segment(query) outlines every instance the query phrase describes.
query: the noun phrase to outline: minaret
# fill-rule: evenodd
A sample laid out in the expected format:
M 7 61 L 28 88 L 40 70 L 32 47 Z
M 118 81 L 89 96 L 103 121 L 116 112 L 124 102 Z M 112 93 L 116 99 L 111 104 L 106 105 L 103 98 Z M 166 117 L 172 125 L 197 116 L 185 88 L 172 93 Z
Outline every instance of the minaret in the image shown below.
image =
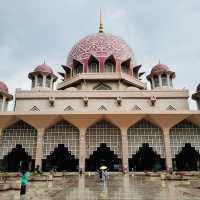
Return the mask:
M 100 11 L 100 19 L 99 23 L 100 21 L 99 26 L 99 33 L 103 33 L 104 32 L 103 21 L 101 12 L 101 8 Z

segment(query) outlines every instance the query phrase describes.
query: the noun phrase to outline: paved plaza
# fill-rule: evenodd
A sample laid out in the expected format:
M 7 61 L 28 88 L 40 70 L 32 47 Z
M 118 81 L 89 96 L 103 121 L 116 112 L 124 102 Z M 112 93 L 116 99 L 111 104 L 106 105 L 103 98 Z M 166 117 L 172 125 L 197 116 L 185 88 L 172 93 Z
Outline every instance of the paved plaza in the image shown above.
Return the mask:
M 31 182 L 29 186 L 28 192 L 25 199 L 32 200 L 80 200 L 95 200 L 106 199 L 108 200 L 113 199 L 117 200 L 119 199 L 126 200 L 124 199 L 139 200 L 195 200 L 200 199 L 200 190 L 198 186 L 199 180 L 181 181 L 161 181 L 159 177 L 143 177 L 127 175 L 121 175 L 111 175 L 107 183 L 100 182 L 97 176 L 94 175 L 90 176 L 79 176 L 75 175 L 64 178 L 58 178 L 53 181 L 47 182 Z M 0 192 L 0 200 L 20 200 L 19 191 L 9 190 L 11 191 Z

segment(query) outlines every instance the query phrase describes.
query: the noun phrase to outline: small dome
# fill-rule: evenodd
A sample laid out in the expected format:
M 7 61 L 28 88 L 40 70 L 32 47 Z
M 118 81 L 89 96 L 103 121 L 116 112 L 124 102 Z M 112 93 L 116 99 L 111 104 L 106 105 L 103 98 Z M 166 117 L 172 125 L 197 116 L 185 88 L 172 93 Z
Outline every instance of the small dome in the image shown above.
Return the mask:
M 0 81 L 0 92 L 2 92 L 8 94 L 8 87 L 7 86 L 4 82 Z
M 152 68 L 151 72 L 147 77 L 148 80 L 155 75 L 163 74 L 164 73 L 169 74 L 173 77 L 171 78 L 175 78 L 175 72 L 171 71 L 169 67 L 167 65 L 161 64 L 160 63 L 156 65 Z
M 170 72 L 170 71 L 169 67 L 163 64 L 158 64 L 154 66 L 151 71 L 151 74 L 159 74 L 165 72 Z
M 36 67 L 34 71 L 34 72 L 38 72 L 50 74 L 53 74 L 53 71 L 51 67 L 44 63 L 45 64 L 42 64 Z
M 113 57 L 120 62 L 123 62 L 129 59 L 131 59 L 131 66 L 134 66 L 136 63 L 134 56 L 134 55 L 131 49 L 124 40 L 119 37 L 115 36 L 111 34 L 100 32 L 102 33 L 97 33 L 89 35 L 82 39 L 74 45 L 70 52 L 68 56 L 67 62 L 67 66 L 72 66 L 73 60 L 76 60 L 83 63 L 85 59 L 87 61 L 88 61 L 91 55 L 97 58 L 98 59 L 103 58 L 101 57 L 107 58 L 111 56 L 115 56 Z
M 197 87 L 196 92 L 199 93 L 200 93 L 200 83 Z

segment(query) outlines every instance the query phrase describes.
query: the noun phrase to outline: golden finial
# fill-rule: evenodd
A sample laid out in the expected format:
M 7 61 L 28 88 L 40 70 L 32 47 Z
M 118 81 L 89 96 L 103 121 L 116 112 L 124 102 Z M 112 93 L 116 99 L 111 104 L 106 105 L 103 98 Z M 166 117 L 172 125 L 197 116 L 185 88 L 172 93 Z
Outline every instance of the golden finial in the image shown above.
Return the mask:
M 103 21 L 101 12 L 101 8 L 100 11 L 100 20 L 99 29 L 99 33 L 103 33 L 104 32 Z

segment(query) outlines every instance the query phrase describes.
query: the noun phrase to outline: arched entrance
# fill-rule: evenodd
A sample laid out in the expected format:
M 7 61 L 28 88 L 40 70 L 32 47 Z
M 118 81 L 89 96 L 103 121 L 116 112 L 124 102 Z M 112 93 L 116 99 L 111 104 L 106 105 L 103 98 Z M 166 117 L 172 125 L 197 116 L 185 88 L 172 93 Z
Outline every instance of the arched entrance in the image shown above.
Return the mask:
M 134 169 L 134 171 L 146 171 L 144 170 L 151 171 L 160 171 L 162 169 L 160 156 L 151 148 L 153 147 L 149 147 L 149 145 L 148 143 L 144 143 L 143 142 L 142 147 L 140 147 L 138 152 L 134 155 L 133 156 L 130 160 L 130 168 Z
M 77 128 L 71 124 L 63 120 L 48 129 L 47 130 L 44 136 L 43 151 L 43 153 L 44 157 L 42 167 L 44 172 L 45 171 L 49 171 L 53 169 L 54 168 L 59 171 L 78 171 L 79 147 L 79 132 L 78 128 Z
M 117 155 L 108 147 L 107 146 L 105 143 L 102 143 L 101 142 L 100 147 L 98 147 L 96 151 L 95 150 L 91 156 L 90 154 L 90 158 L 87 161 L 87 170 L 90 171 L 96 171 L 103 165 L 107 166 L 110 171 L 116 171 L 120 170 L 118 169 L 120 162 Z
M 165 169 L 165 161 L 164 146 L 162 130 L 158 127 L 148 121 L 147 121 L 143 119 L 128 129 L 128 138 L 129 160 L 129 171 L 142 171 L 146 170 L 151 171 L 157 171 Z
M 176 155 L 175 159 L 176 163 L 176 166 L 177 170 L 195 171 L 198 169 L 199 169 L 200 156 L 199 152 L 196 151 L 194 147 L 192 147 L 190 143 L 186 143 L 184 147 L 182 149 L 180 153 Z
M 22 145 L 18 144 L 17 144 L 15 148 L 13 148 L 11 152 L 8 153 L 8 155 L 4 156 L 4 159 L 6 162 L 7 163 L 6 170 L 10 172 L 17 172 L 21 168 L 25 170 L 30 170 L 30 171 L 34 170 L 34 160 L 32 160 L 31 156 L 30 156 L 26 153 L 24 148 L 22 148 Z
M 121 156 L 121 140 L 120 129 L 112 124 L 104 120 L 101 121 L 88 128 L 86 135 L 86 147 L 87 151 L 86 166 L 86 171 L 97 171 L 100 165 L 106 165 L 110 171 L 121 171 L 121 165 L 122 161 Z
M 76 158 L 69 152 L 68 148 L 63 145 L 65 144 L 58 144 L 58 147 L 55 148 L 53 152 L 51 152 L 51 154 L 47 156 L 46 163 L 47 168 L 51 169 L 55 169 L 57 171 L 74 171 L 78 170 L 76 169 L 78 165 L 78 159 L 74 159 Z
M 199 170 L 200 168 L 200 160 L 199 162 L 200 156 L 199 152 L 200 150 L 200 127 L 187 120 L 184 120 L 172 128 L 170 130 L 170 141 L 172 153 L 173 165 L 173 169 L 176 170 L 183 170 L 192 171 Z
M 0 167 L 4 170 L 13 171 L 11 170 L 18 171 L 19 169 L 19 164 L 22 159 L 25 166 L 25 168 L 30 168 L 28 169 L 32 170 L 34 169 L 34 165 L 35 159 L 36 149 L 37 131 L 31 126 L 23 121 L 19 121 L 14 124 L 10 126 L 3 131 L 3 134 L 0 142 L 1 150 L 0 154 L 0 158 L 3 162 L 3 166 Z

